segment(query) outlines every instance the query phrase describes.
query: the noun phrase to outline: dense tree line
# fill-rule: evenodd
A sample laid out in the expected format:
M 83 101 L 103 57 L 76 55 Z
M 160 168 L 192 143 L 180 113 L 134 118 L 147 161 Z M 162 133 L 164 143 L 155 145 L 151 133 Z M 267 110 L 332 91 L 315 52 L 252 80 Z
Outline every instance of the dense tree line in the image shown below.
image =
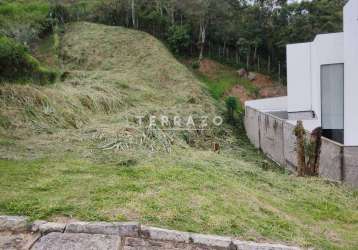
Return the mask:
M 124 26 L 145 31 L 165 41 L 172 51 L 178 55 L 196 58 L 200 61 L 204 57 L 211 57 L 223 62 L 233 64 L 237 66 L 281 76 L 285 76 L 285 44 L 309 41 L 313 39 L 316 34 L 342 31 L 342 9 L 346 0 L 315 0 L 290 3 L 286 0 L 86 0 L 46 0 L 30 1 L 26 2 L 6 0 L 0 3 L 0 34 L 12 38 L 26 46 L 42 34 L 51 31 L 50 27 L 72 21 L 87 20 L 112 25 Z
M 97 21 L 105 24 L 126 26 L 146 31 L 166 41 L 170 48 L 176 53 L 180 55 L 198 56 L 199 61 L 206 56 L 260 71 L 268 71 L 273 74 L 285 71 L 285 44 L 312 40 L 316 34 L 342 31 L 342 10 L 345 0 L 318 0 L 290 3 L 285 0 L 108 0 L 101 3 L 93 14 L 93 18 Z

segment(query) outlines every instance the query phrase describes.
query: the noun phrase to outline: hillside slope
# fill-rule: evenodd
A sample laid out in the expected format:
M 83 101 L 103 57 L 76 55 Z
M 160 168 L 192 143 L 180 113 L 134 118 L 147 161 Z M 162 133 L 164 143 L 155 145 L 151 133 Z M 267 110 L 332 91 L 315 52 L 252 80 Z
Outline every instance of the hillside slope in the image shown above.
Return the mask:
M 185 116 L 213 116 L 222 114 L 222 103 L 213 99 L 214 93 L 223 94 L 221 87 L 210 94 L 202 83 L 184 66 L 177 61 L 158 40 L 144 33 L 127 29 L 86 23 L 75 23 L 67 26 L 61 42 L 61 61 L 63 73 L 59 81 L 51 86 L 0 84 L 0 214 L 28 215 L 33 219 L 47 219 L 52 221 L 83 220 L 129 221 L 136 220 L 144 224 L 194 232 L 228 235 L 247 240 L 277 242 L 306 246 L 313 246 L 317 249 L 355 249 L 358 243 L 358 193 L 327 182 L 319 178 L 298 178 L 280 169 L 251 146 L 242 134 L 238 137 L 233 133 L 237 131 L 227 124 L 218 127 L 210 125 L 209 130 L 187 129 L 172 131 L 160 125 L 151 129 L 139 125 L 135 118 L 142 115 L 147 123 L 151 115 Z M 220 152 L 213 152 L 212 143 L 220 144 Z M 169 129 L 173 127 L 173 121 L 171 117 Z
M 53 86 L 42 87 L 31 85 L 24 86 L 8 85 L 0 86 L 1 106 L 0 116 L 2 121 L 1 133 L 10 146 L 1 149 L 4 157 L 13 158 L 11 152 L 16 151 L 15 158 L 21 157 L 22 153 L 35 155 L 48 154 L 53 150 L 57 153 L 74 147 L 78 144 L 81 149 L 87 143 L 108 144 L 117 141 L 142 138 L 142 128 L 138 128 L 137 117 L 141 116 L 148 120 L 149 116 L 158 116 L 165 115 L 172 119 L 176 116 L 187 117 L 192 114 L 195 120 L 203 116 L 214 116 L 218 114 L 217 109 L 199 81 L 182 64 L 178 63 L 162 44 L 153 37 L 141 32 L 118 27 L 111 27 L 88 23 L 77 23 L 66 27 L 66 32 L 62 40 L 61 56 L 64 72 L 60 80 Z M 184 143 L 190 135 L 190 145 L 210 148 L 213 140 L 221 140 L 224 144 L 225 138 L 214 137 L 216 132 L 215 128 L 204 136 L 190 130 L 182 136 L 158 129 L 150 132 L 156 133 L 158 141 L 146 146 L 168 151 L 168 143 Z M 51 148 L 51 142 L 59 139 L 65 143 Z M 26 145 L 32 145 L 27 150 Z

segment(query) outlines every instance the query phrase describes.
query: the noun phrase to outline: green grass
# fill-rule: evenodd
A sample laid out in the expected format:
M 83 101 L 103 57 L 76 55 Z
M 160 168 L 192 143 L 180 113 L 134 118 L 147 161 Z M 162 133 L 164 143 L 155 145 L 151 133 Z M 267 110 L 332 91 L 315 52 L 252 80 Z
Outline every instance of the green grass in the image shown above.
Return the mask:
M 142 223 L 175 229 L 196 232 L 235 236 L 249 240 L 265 239 L 271 241 L 287 242 L 307 246 L 314 246 L 320 249 L 355 249 L 358 243 L 358 210 L 357 193 L 345 189 L 325 182 L 317 178 L 297 178 L 279 170 L 265 170 L 256 164 L 233 153 L 214 154 L 208 151 L 180 150 L 171 155 L 160 155 L 128 165 L 119 164 L 94 164 L 69 155 L 59 159 L 44 159 L 32 161 L 18 161 L 0 160 L 0 214 L 10 214 L 27 215 L 34 219 L 49 219 L 61 216 L 73 217 L 84 220 L 138 220 Z M 261 159 L 256 154 L 255 159 Z
M 47 24 L 47 18 L 49 11 L 50 6 L 48 1 L 40 0 L 21 1 L 17 0 L 15 1 L 3 1 L 0 5 L 0 34 L 8 36 L 15 38 L 17 42 L 24 43 L 28 44 L 37 38 Z
M 37 1 L 31 0 L 33 1 L 6 1 L 0 5 L 0 20 L 7 21 L 14 21 L 18 22 L 21 21 L 34 22 L 38 22 L 42 21 L 47 16 L 49 9 L 49 5 L 47 1 Z
M 56 72 L 46 68 L 40 65 L 39 61 L 30 55 L 27 49 L 22 45 L 18 43 L 13 39 L 11 39 L 5 36 L 0 36 L 0 80 L 19 81 L 25 81 L 32 80 L 36 83 L 42 84 L 51 83 L 55 82 L 56 76 Z
M 224 68 L 218 69 L 214 76 L 205 75 L 197 71 L 198 70 L 194 71 L 200 80 L 206 84 L 213 98 L 217 100 L 221 99 L 224 95 L 230 91 L 234 86 L 238 84 L 243 86 L 250 95 L 257 96 L 258 94 L 258 88 L 254 85 L 248 80 L 244 78 L 239 77 L 234 69 L 225 66 L 221 66 Z
M 199 79 L 205 83 L 206 83 L 210 92 L 213 97 L 214 98 L 218 100 L 222 98 L 225 93 L 230 90 L 236 85 L 238 81 L 237 77 L 234 76 L 230 74 L 222 74 L 215 79 L 211 79 L 208 77 L 204 75 L 199 75 Z

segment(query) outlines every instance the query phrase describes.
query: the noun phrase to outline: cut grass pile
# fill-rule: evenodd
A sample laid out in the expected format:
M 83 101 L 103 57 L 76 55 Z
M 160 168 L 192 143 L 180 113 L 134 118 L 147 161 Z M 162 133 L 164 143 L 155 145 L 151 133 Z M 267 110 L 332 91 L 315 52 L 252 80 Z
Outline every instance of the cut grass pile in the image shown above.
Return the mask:
M 234 236 L 248 240 L 285 242 L 324 249 L 354 249 L 358 242 L 358 208 L 357 193 L 326 182 L 318 178 L 297 178 L 285 172 L 266 159 L 250 145 L 245 137 L 235 138 L 233 129 L 227 125 L 204 132 L 187 131 L 167 132 L 160 127 L 154 131 L 139 129 L 133 117 L 165 114 L 171 117 L 175 115 L 213 116 L 224 113 L 222 103 L 214 100 L 204 85 L 183 65 L 177 62 L 164 45 L 145 33 L 118 27 L 110 27 L 88 23 L 76 23 L 66 27 L 65 35 L 61 40 L 61 59 L 64 66 L 62 79 L 50 86 L 20 85 L 1 85 L 0 91 L 0 214 L 28 215 L 33 219 L 61 220 L 64 216 L 84 220 L 138 220 L 142 223 L 181 230 Z M 220 143 L 221 154 L 211 152 L 211 143 Z M 171 146 L 171 154 L 159 148 L 163 141 Z M 143 140 L 140 146 L 130 142 L 138 138 Z M 222 88 L 229 86 L 232 79 L 228 77 Z M 38 49 L 48 51 L 49 46 L 45 45 Z M 129 147 L 122 148 L 127 142 Z
M 157 39 L 144 33 L 119 27 L 112 27 L 87 23 L 75 23 L 66 27 L 66 31 L 61 43 L 61 57 L 64 65 L 62 79 L 52 86 L 30 86 L 7 85 L 0 86 L 0 95 L 1 117 L 11 121 L 0 126 L 0 134 L 7 135 L 11 134 L 13 138 L 22 138 L 11 150 L 3 147 L 0 151 L 5 158 L 33 157 L 72 150 L 83 152 L 84 147 L 101 147 L 116 148 L 129 145 L 132 150 L 142 147 L 150 148 L 154 151 L 169 151 L 172 144 L 202 148 L 210 148 L 212 142 L 219 142 L 223 148 L 233 142 L 231 133 L 226 126 L 199 133 L 195 131 L 182 131 L 178 133 L 162 131 L 143 131 L 138 128 L 136 117 L 143 116 L 146 121 L 150 115 L 166 115 L 172 119 L 176 116 L 186 117 L 191 115 L 195 118 L 206 116 L 212 117 L 222 113 L 211 100 L 209 93 L 203 90 L 203 86 L 184 65 L 180 64 Z M 38 46 L 39 52 L 51 53 L 53 41 L 45 41 L 44 45 Z M 59 139 L 62 144 L 54 144 Z M 30 136 L 35 132 L 37 136 Z M 98 158 L 96 154 L 91 158 Z

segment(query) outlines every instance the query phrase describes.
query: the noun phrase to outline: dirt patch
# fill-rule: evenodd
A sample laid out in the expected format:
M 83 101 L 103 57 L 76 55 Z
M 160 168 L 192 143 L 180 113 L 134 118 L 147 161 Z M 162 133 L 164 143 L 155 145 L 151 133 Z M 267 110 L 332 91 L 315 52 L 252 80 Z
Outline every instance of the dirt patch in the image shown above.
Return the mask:
M 209 59 L 203 59 L 200 64 L 199 71 L 200 73 L 205 75 L 209 77 L 213 77 L 220 71 L 225 70 L 225 66 L 219 63 Z
M 262 88 L 259 93 L 261 98 L 276 97 L 282 96 L 286 96 L 287 94 L 287 88 L 284 86 L 278 86 L 272 85 L 274 86 L 270 86 Z
M 270 76 L 264 75 L 260 73 L 255 73 L 256 75 L 255 79 L 252 81 L 253 85 L 254 85 L 259 88 L 268 87 L 273 85 L 273 82 Z
M 258 96 L 250 95 L 246 89 L 243 86 L 239 85 L 235 85 L 229 93 L 233 96 L 240 98 L 241 103 L 245 104 L 244 103 L 245 101 L 260 98 L 278 97 L 287 95 L 287 88 L 284 86 L 274 83 L 270 76 L 255 72 L 254 74 L 256 75 L 255 79 L 250 82 L 259 89 Z
M 285 86 L 275 84 L 271 78 L 272 77 L 259 73 L 254 73 L 256 74 L 256 78 L 252 81 L 252 84 L 259 88 L 259 96 L 262 98 L 274 97 L 283 96 L 287 95 L 287 90 Z
M 241 103 L 243 104 L 247 101 L 250 100 L 255 99 L 254 97 L 249 95 L 246 89 L 242 86 L 238 84 L 239 85 L 235 85 L 230 92 L 230 94 L 228 95 L 238 97 Z

